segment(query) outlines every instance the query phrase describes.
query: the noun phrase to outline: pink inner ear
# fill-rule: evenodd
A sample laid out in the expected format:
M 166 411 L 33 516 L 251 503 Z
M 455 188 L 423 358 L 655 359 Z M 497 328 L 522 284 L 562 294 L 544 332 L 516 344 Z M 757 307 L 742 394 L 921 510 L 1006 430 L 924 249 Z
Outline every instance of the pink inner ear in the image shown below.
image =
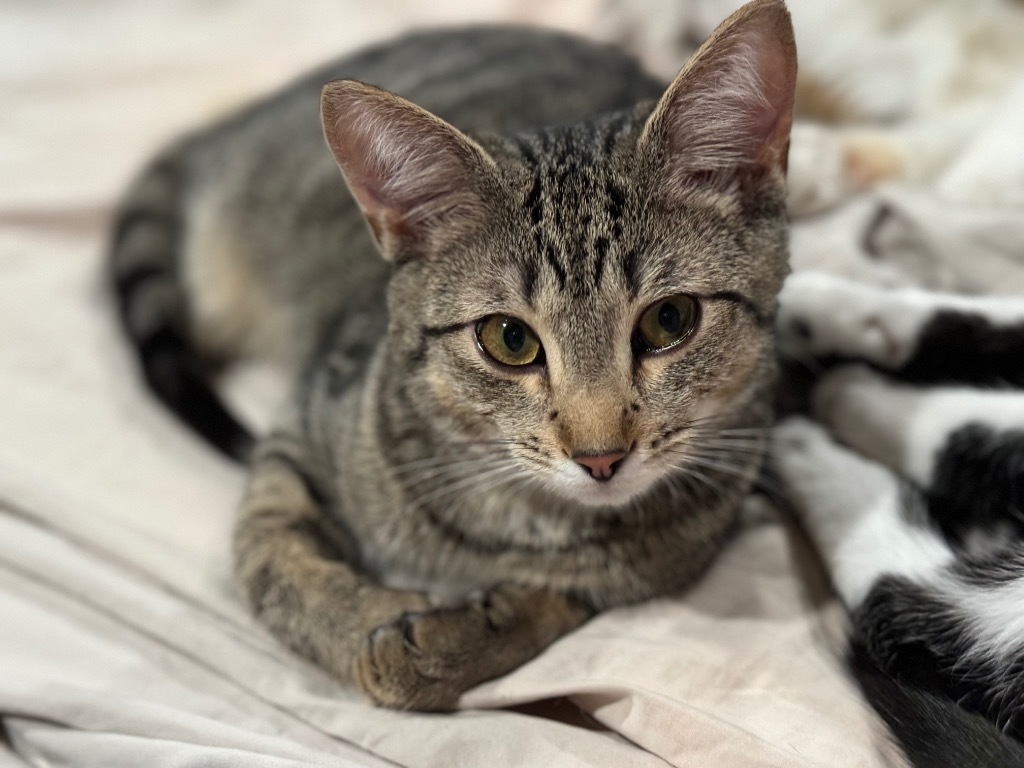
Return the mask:
M 332 124 L 324 126 L 329 143 L 353 193 L 368 216 L 384 209 L 394 216 L 415 218 L 415 213 L 451 187 L 459 169 L 451 156 L 451 141 L 445 142 L 445 126 L 415 107 L 404 108 L 397 98 L 382 92 L 344 101 Z
M 663 97 L 649 123 L 651 138 L 660 133 L 668 151 L 667 171 L 677 184 L 697 176 L 713 177 L 720 173 L 745 169 L 785 169 L 794 98 L 796 69 L 795 49 L 787 13 L 782 3 L 762 3 L 753 8 L 748 6 L 735 13 L 684 68 Z
M 776 42 L 758 48 L 758 70 L 761 76 L 761 85 L 764 99 L 759 106 L 754 108 L 754 122 L 752 129 L 756 135 L 761 136 L 767 150 L 776 153 L 788 147 L 795 96 L 795 62 L 781 45 Z M 784 150 L 781 158 L 760 156 L 760 161 L 770 163 L 780 160 L 785 171 L 786 156 Z
M 322 102 L 325 135 L 352 193 L 386 256 L 395 256 L 402 248 L 423 252 L 427 242 L 438 238 L 439 224 L 457 211 L 460 218 L 459 226 L 449 226 L 453 233 L 472 224 L 479 209 L 478 178 L 485 156 L 471 141 L 445 122 L 389 92 L 356 81 L 339 81 L 325 86 Z

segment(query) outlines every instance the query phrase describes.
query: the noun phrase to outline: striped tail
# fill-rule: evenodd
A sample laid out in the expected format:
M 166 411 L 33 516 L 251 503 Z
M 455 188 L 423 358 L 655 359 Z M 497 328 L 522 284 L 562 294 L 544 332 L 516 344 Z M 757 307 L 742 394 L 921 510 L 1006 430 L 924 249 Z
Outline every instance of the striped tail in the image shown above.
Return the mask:
M 154 393 L 169 409 L 229 458 L 245 462 L 253 442 L 251 434 L 225 406 L 212 389 L 210 369 L 190 342 L 188 329 L 187 300 L 178 273 L 182 231 L 181 208 L 181 170 L 174 156 L 167 156 L 157 161 L 140 176 L 128 192 L 117 219 L 110 252 L 111 279 L 123 327 L 137 352 L 145 380 Z

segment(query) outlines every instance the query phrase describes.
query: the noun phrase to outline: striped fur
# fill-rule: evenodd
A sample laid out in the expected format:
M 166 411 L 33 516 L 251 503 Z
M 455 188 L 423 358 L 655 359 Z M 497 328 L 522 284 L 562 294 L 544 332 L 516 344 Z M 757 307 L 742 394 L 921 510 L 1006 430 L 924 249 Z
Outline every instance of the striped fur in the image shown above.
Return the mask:
M 667 90 L 623 54 L 560 34 L 511 29 L 424 32 L 361 53 L 182 143 L 171 155 L 181 172 L 178 239 L 164 249 L 188 298 L 183 332 L 203 355 L 257 355 L 295 370 L 296 394 L 272 434 L 258 441 L 235 536 L 236 573 L 256 616 L 283 642 L 384 706 L 449 709 L 467 687 L 513 669 L 599 610 L 683 589 L 705 569 L 725 539 L 762 462 L 774 369 L 772 321 L 788 258 L 784 174 L 796 57 L 787 15 L 779 0 L 758 0 L 729 19 Z M 489 358 L 475 335 L 479 322 L 492 315 L 513 316 L 531 327 L 543 344 L 544 361 L 515 371 Z M 697 313 L 686 341 L 656 354 L 636 346 L 637 323 L 645 310 L 678 293 L 691 297 Z M 699 92 L 701 108 L 724 118 L 714 125 L 678 119 Z M 712 86 L 722 71 L 741 77 L 748 90 L 717 93 Z M 592 474 L 587 459 L 621 454 L 613 474 Z M 166 326 L 178 322 L 178 307 L 152 307 Z M 687 146 L 715 146 L 722 155 L 687 154 Z M 322 103 L 326 146 L 316 114 L 323 86 Z M 766 89 L 747 71 L 757 61 Z
M 245 428 L 210 389 L 207 383 L 211 366 L 197 352 L 191 342 L 187 310 L 187 300 L 178 272 L 182 229 L 181 169 L 172 154 L 147 168 L 128 192 L 117 222 L 111 245 L 111 277 L 123 328 L 137 351 L 145 380 L 156 396 L 222 453 L 237 460 L 244 459 L 251 447 L 252 439 Z

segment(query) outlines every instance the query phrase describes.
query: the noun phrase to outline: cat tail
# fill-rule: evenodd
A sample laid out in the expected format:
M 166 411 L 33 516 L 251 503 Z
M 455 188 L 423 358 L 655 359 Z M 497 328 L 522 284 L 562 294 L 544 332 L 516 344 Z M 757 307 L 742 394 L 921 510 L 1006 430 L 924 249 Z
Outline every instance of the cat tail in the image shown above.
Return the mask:
M 191 342 L 188 330 L 187 299 L 179 271 L 182 236 L 182 169 L 180 159 L 173 151 L 160 157 L 142 172 L 130 188 L 117 215 L 109 255 L 110 278 L 123 328 L 137 353 L 143 376 L 148 386 L 167 407 L 219 451 L 231 459 L 245 462 L 253 443 L 252 435 L 228 409 L 211 387 L 210 368 Z
M 894 738 L 912 764 L 918 768 L 1024 768 L 1024 744 L 1004 734 L 983 716 L 966 710 L 949 698 L 901 681 L 885 672 L 878 666 L 864 643 L 855 639 L 851 644 L 849 666 L 867 700 L 882 717 Z

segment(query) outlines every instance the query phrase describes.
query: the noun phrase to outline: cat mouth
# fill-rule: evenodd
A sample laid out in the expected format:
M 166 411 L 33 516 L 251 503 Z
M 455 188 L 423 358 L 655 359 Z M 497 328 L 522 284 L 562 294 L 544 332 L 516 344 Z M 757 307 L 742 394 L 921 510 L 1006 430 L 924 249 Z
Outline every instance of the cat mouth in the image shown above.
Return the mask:
M 650 489 L 661 476 L 646 466 L 635 453 L 629 452 L 616 459 L 606 458 L 600 463 L 597 470 L 577 462 L 567 463 L 558 470 L 558 490 L 562 496 L 583 506 L 592 507 L 620 506 L 630 502 Z

